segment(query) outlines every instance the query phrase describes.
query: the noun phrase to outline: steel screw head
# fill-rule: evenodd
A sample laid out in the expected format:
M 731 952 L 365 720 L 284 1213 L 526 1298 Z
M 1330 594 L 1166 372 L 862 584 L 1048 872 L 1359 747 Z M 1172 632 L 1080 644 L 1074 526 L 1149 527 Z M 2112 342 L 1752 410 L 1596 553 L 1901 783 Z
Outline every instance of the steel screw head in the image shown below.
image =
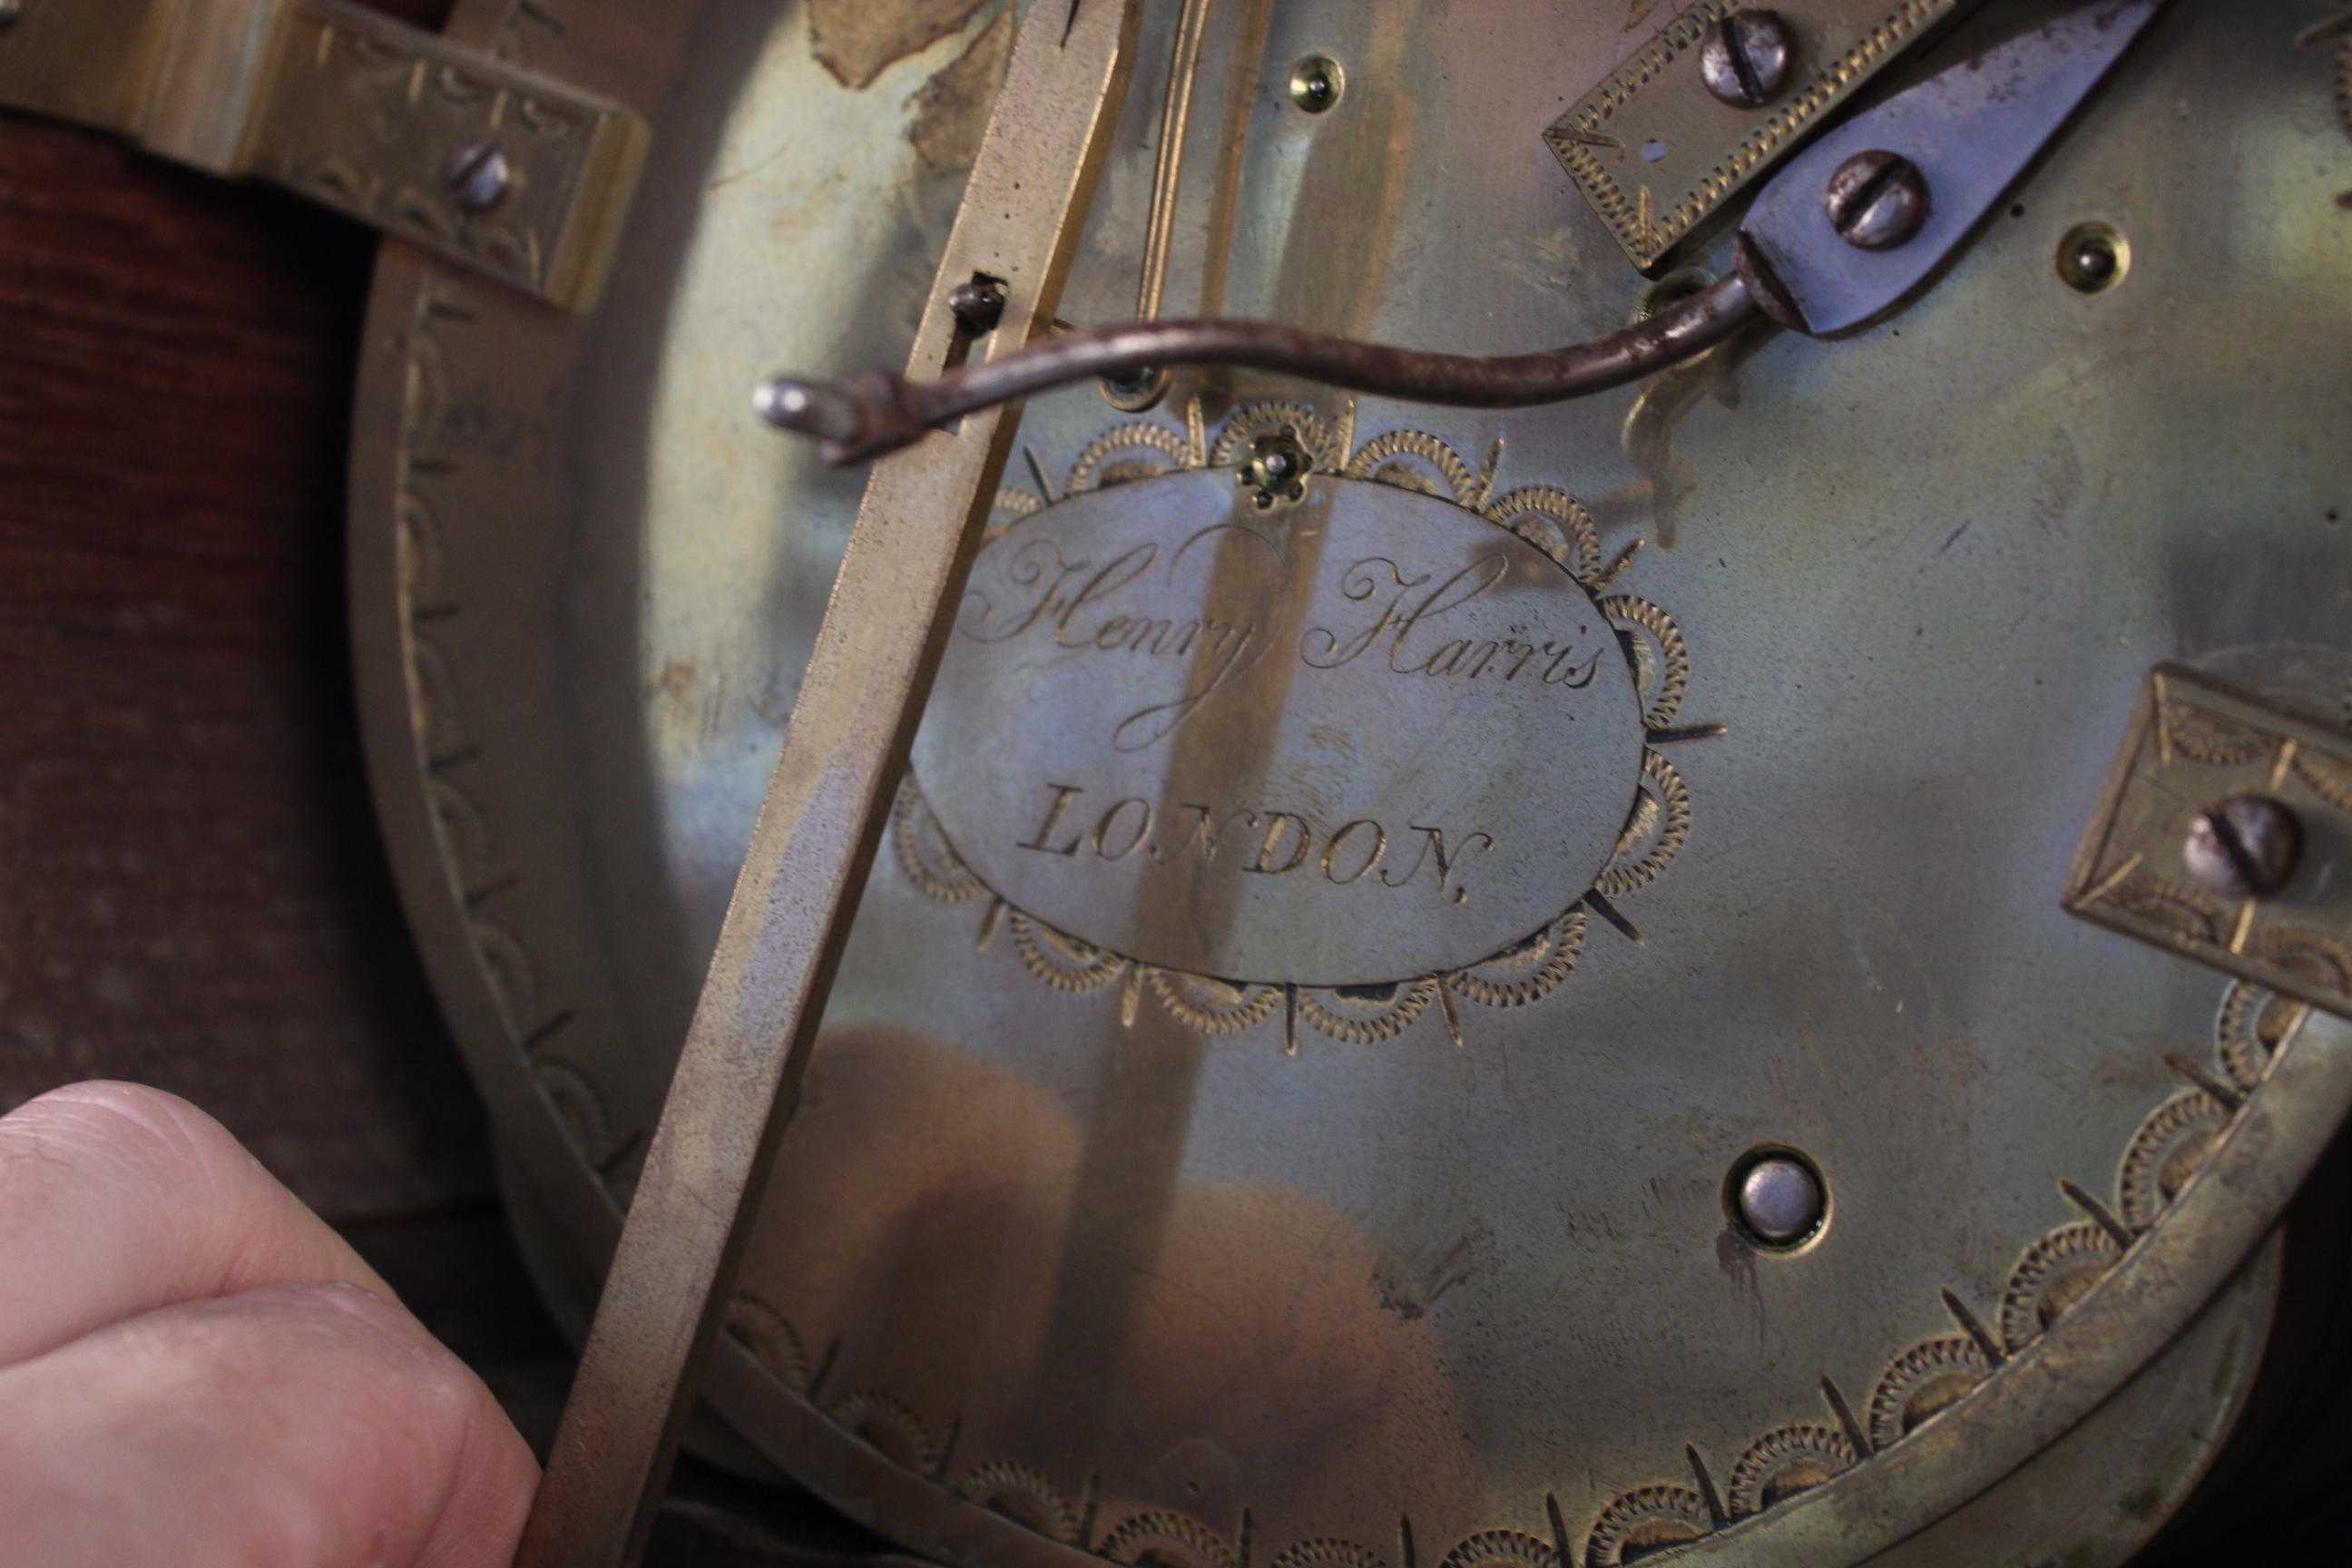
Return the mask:
M 1319 114 L 1332 107 L 1339 98 L 1342 83 L 1341 70 L 1335 62 L 1322 56 L 1309 56 L 1299 60 L 1294 68 L 1289 83 L 1290 97 L 1297 107 L 1308 113 Z
M 2191 822 L 2182 850 L 2189 874 L 2209 889 L 2231 898 L 2264 898 L 2280 891 L 2293 877 L 2303 849 L 2303 826 L 2293 810 L 2272 796 L 2242 793 L 2211 804 Z
M 1005 285 L 1002 280 L 977 275 L 972 279 L 952 286 L 947 298 L 951 314 L 966 333 L 974 337 L 985 335 L 993 331 L 1001 320 L 1006 300 Z
M 1794 54 L 1793 41 L 1784 19 L 1771 10 L 1744 9 L 1727 16 L 1709 30 L 1700 50 L 1700 68 L 1705 85 L 1718 100 L 1735 107 L 1758 107 L 1772 100 L 1787 83 Z
M 1789 1152 L 1765 1151 L 1748 1157 L 1734 1169 L 1731 1193 L 1737 1223 L 1754 1240 L 1772 1248 L 1794 1247 L 1818 1231 L 1826 1214 L 1825 1192 L 1821 1179 L 1809 1162 Z
M 1912 161 L 1894 153 L 1870 150 L 1849 158 L 1832 174 L 1824 194 L 1824 207 L 1832 226 L 1850 245 L 1874 251 L 1897 247 L 1916 236 L 1929 214 L 1929 191 L 1924 174 Z
M 488 135 L 479 135 L 466 141 L 451 154 L 444 172 L 453 200 L 464 212 L 484 214 L 499 205 L 508 192 L 512 180 L 511 166 L 498 142 Z

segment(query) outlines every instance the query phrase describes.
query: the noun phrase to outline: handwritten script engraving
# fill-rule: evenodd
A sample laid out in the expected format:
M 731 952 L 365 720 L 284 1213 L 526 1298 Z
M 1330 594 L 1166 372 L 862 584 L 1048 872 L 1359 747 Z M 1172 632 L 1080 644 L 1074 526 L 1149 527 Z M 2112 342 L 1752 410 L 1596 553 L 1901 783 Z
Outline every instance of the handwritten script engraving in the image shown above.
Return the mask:
M 1431 586 L 1432 573 L 1408 576 L 1395 561 L 1375 556 L 1357 563 L 1343 574 L 1341 592 L 1349 601 L 1378 601 L 1380 614 L 1360 631 L 1346 637 L 1325 626 L 1309 628 L 1301 640 L 1300 658 L 1314 668 L 1336 668 L 1378 648 L 1390 672 L 1474 680 L 1490 674 L 1502 683 L 1516 680 L 1535 663 L 1539 683 L 1582 689 L 1595 678 L 1603 647 L 1588 642 L 1590 624 L 1579 625 L 1577 638 L 1533 642 L 1517 636 L 1444 638 L 1439 624 L 1448 613 L 1476 599 L 1508 574 L 1508 561 L 1499 549 Z M 1431 623 L 1426 643 L 1407 647 L 1424 622 Z
M 983 644 L 1003 642 L 1035 630 L 1056 648 L 1139 658 L 1186 660 L 1189 674 L 1178 697 L 1128 714 L 1115 726 L 1109 742 L 1118 752 L 1138 751 L 1164 738 L 1255 661 L 1263 647 L 1263 621 L 1223 619 L 1202 613 L 1139 614 L 1114 612 L 1110 605 L 1182 606 L 1188 567 L 1206 560 L 1216 535 L 1231 536 L 1244 551 L 1265 542 L 1249 530 L 1219 525 L 1201 529 L 1177 545 L 1158 574 L 1161 548 L 1155 541 L 1133 544 L 1098 564 L 1090 557 L 1070 560 L 1052 536 L 1022 540 L 1003 579 L 1017 591 L 1035 590 L 1025 605 L 1015 599 L 1002 615 L 983 589 L 973 589 L 958 628 L 963 637 Z M 1281 573 L 1280 557 L 1268 556 L 1267 570 Z M 1126 594 L 1140 581 L 1143 592 Z
M 1318 477 L 1303 501 L 1272 516 L 1237 504 L 1229 477 L 1186 470 L 1070 499 L 1017 522 L 980 554 L 915 754 L 916 770 L 941 828 L 978 875 L 1024 910 L 1102 947 L 1192 973 L 1315 984 L 1377 984 L 1485 959 L 1542 929 L 1592 885 L 1636 807 L 1643 737 L 1632 667 L 1614 626 L 1577 581 L 1516 535 L 1448 502 L 1391 486 Z

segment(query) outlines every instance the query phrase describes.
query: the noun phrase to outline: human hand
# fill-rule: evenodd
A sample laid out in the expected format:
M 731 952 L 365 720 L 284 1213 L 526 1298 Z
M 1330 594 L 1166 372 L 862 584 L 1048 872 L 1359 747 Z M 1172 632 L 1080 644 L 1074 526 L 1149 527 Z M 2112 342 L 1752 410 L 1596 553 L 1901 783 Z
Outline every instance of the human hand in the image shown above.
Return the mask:
M 44 1095 L 0 1119 L 0 1558 L 16 1568 L 499 1568 L 509 1563 L 537 1476 L 531 1455 L 478 1379 L 425 1331 L 361 1258 L 201 1110 L 164 1092 L 121 1083 L 81 1083 Z

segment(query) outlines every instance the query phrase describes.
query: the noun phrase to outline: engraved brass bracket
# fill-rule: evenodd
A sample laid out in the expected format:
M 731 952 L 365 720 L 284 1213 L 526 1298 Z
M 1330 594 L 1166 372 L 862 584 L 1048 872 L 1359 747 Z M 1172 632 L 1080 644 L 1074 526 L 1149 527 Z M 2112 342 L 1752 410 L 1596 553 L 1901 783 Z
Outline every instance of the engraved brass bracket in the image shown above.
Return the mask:
M 0 31 L 0 103 L 128 134 L 144 149 L 222 176 L 256 175 L 565 308 L 584 309 L 595 300 L 649 141 L 645 121 L 624 107 L 338 0 L 24 0 L 15 25 Z
M 1747 0 L 1702 0 L 1679 15 L 1544 132 L 1548 143 L 1638 268 L 1654 272 L 1677 245 L 1896 58 L 1971 0 L 1801 0 L 1774 6 L 1794 37 L 1797 61 L 1787 89 L 1752 110 L 1729 106 L 1711 96 L 1701 76 L 1699 54 L 1707 35 Z
M 2187 670 L 2168 664 L 2152 672 L 2066 884 L 2061 905 L 2070 913 L 2244 980 L 2335 1013 L 2352 1016 L 2352 736 Z M 2303 826 L 2304 853 L 2292 879 L 2274 897 L 2231 900 L 2200 887 L 2185 864 L 2184 847 L 2192 822 L 2212 803 L 2245 793 L 2273 797 L 2294 812 Z

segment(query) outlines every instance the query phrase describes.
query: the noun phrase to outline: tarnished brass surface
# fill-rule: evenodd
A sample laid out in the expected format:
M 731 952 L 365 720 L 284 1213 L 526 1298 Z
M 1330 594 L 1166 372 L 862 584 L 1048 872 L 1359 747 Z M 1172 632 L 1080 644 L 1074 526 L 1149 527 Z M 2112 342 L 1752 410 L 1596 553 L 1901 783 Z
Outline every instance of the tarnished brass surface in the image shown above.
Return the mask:
M 559 305 L 584 309 L 600 293 L 646 150 L 645 121 L 614 103 L 469 52 L 453 50 L 359 8 L 325 0 L 300 0 L 290 7 L 278 41 L 270 84 L 250 130 L 242 166 L 364 222 L 458 259 Z M 450 160 L 476 138 L 490 138 L 511 168 L 507 190 L 487 212 L 470 212 L 452 196 Z
M 2243 1267 L 2342 1101 L 2346 1027 L 2172 956 L 2068 918 L 2055 897 L 2147 670 L 2170 658 L 2255 689 L 2284 665 L 2333 718 L 2346 702 L 2340 424 L 2352 237 L 2336 196 L 2352 184 L 2329 51 L 2293 46 L 2326 6 L 2182 4 L 2163 16 L 2064 142 L 1901 321 L 1838 343 L 1752 333 L 1656 382 L 1571 408 L 1475 416 L 1344 398 L 1250 375 L 1185 378 L 1139 420 L 1080 386 L 1031 403 L 992 524 L 1038 528 L 1164 484 L 1221 483 L 1286 426 L 1327 480 L 1415 489 L 1449 539 L 1498 512 L 1600 598 L 1627 595 L 1644 710 L 1674 697 L 1643 792 L 1655 874 L 1595 906 L 1447 984 L 1278 988 L 1130 960 L 1085 921 L 1002 907 L 919 795 L 906 796 L 864 905 L 706 1388 L 747 1442 L 905 1543 L 962 1563 L 1612 1564 L 1643 1545 L 1763 1563 L 2118 1561 L 2184 1496 L 2238 1410 L 2269 1297 L 2213 1291 Z M 509 17 L 533 64 L 657 114 L 647 206 L 595 318 L 563 322 L 401 252 L 384 265 L 354 466 L 356 615 L 378 780 L 420 939 L 512 1147 L 559 1309 L 579 1315 L 642 1154 L 825 597 L 857 489 L 755 424 L 744 389 L 782 363 L 831 375 L 904 356 L 959 184 L 914 136 L 933 81 L 984 53 L 990 14 L 913 40 L 862 88 L 825 63 L 824 7 L 647 15 L 613 0 L 556 0 L 562 37 Z M 1621 5 L 1453 10 L 1301 4 L 1209 7 L 1170 244 L 1164 304 L 1486 353 L 1599 334 L 1633 318 L 1648 289 L 1536 136 L 1642 42 Z M 1181 8 L 1146 14 L 1138 75 L 1060 314 L 1082 325 L 1134 310 Z M 1723 1211 L 1726 1172 L 1764 1145 L 1804 1151 L 1832 1193 L 1829 1226 L 1791 1254 L 1748 1251 Z M 2063 237 L 2095 221 L 2129 240 L 2129 275 L 2085 295 L 2053 264 Z M 1339 102 L 1308 115 L 1283 87 L 1308 55 L 1345 67 Z M 2000 35 L 1988 9 L 1935 58 Z
M 642 1553 L 783 1124 L 791 1116 L 806 1061 L 1013 432 L 1009 409 L 938 434 L 869 481 L 679 1062 L 639 1177 L 517 1560 L 521 1568 L 628 1568 Z M 989 343 L 1020 344 L 1049 325 L 1133 62 L 1137 15 L 1133 0 L 1085 0 L 1064 19 L 1043 11 L 1023 28 L 911 354 L 912 368 L 927 372 L 974 348 L 947 304 L 950 285 L 984 273 L 1005 285 L 1005 306 Z
M 169 42 L 175 6 L 168 0 L 35 0 L 0 37 L 0 104 L 126 132 L 135 128 L 158 58 Z
M 1544 138 L 1636 268 L 1658 268 L 1678 245 L 1925 36 L 1976 0 L 1786 0 L 1772 6 L 1795 40 L 1795 61 L 1787 88 L 1754 109 L 1727 105 L 1707 91 L 1700 69 L 1700 45 L 1725 17 L 1747 7 L 1747 0 L 1703 0 L 1682 10 L 1546 131 Z M 1627 26 L 1654 7 L 1635 2 Z
M 2341 1014 L 2352 1014 L 2352 880 L 2345 878 L 2352 845 L 2352 735 L 2175 666 L 2152 673 L 2068 881 L 2063 904 L 2073 913 L 2237 977 Z M 2212 804 L 2241 794 L 2278 800 L 2301 822 L 2302 851 L 2294 875 L 2275 897 L 2231 898 L 2201 885 L 2182 862 L 2191 821 Z
M 0 101 L 133 135 L 145 149 L 222 175 L 256 174 L 562 306 L 585 308 L 599 293 L 646 148 L 645 120 L 615 103 L 339 0 L 29 0 L 12 25 L 0 28 Z M 452 160 L 471 144 L 495 150 L 506 171 L 492 202 L 470 208 L 453 193 Z

